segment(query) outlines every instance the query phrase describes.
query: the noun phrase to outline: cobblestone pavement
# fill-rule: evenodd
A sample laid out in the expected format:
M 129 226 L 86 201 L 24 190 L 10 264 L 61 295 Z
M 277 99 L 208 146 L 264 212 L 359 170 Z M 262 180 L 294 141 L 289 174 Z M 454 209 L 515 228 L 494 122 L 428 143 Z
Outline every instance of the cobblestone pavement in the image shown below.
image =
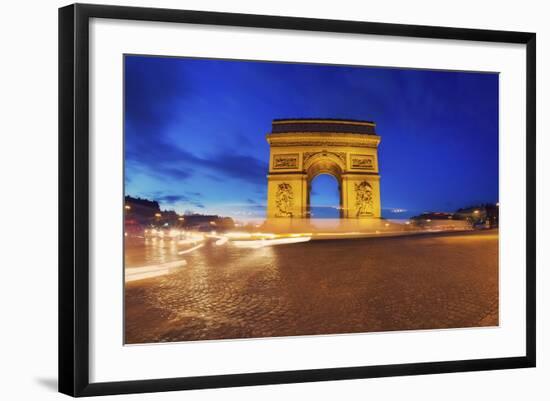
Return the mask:
M 185 256 L 188 265 L 169 275 L 128 283 L 125 292 L 126 343 L 141 343 L 217 339 L 303 335 L 485 326 L 498 326 L 498 231 L 492 231 L 393 238 L 318 241 L 253 249 L 242 249 L 229 245 L 217 246 L 212 242 Z M 130 260 L 134 251 L 128 247 L 127 253 Z

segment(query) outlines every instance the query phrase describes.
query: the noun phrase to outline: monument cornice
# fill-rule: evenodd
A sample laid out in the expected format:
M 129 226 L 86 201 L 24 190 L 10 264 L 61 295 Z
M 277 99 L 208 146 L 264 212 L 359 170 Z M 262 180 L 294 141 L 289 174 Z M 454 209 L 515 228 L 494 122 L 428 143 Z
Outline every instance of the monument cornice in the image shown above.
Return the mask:
M 373 121 L 357 120 L 352 120 L 330 119 L 326 118 L 322 119 L 299 119 L 276 119 L 272 121 L 272 125 L 295 124 L 333 124 L 349 125 L 366 126 L 375 127 L 376 125 Z
M 353 178 L 354 177 L 369 176 L 376 180 L 380 180 L 381 176 L 378 172 L 365 172 L 351 171 L 353 172 L 343 173 L 341 175 L 342 178 L 349 177 Z
M 309 133 L 322 132 L 326 133 L 337 132 L 370 135 L 376 135 L 376 125 L 373 121 L 340 119 L 320 118 L 294 118 L 290 119 L 278 119 L 272 121 L 272 133 L 296 133 L 307 132 Z
M 377 147 L 381 140 L 380 136 L 350 133 L 340 133 L 336 132 L 332 133 L 320 132 L 295 132 L 291 133 L 269 133 L 265 136 L 269 144 L 274 147 L 305 146 L 323 146 L 354 147 Z

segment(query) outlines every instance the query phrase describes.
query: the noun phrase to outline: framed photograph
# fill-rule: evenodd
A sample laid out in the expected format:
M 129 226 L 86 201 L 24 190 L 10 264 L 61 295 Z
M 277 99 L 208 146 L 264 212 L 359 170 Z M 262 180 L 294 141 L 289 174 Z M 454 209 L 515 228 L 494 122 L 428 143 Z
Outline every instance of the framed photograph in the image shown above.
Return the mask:
M 59 391 L 74 396 L 84 396 L 534 367 L 535 361 L 535 34 L 531 33 L 207 12 L 77 4 L 59 9 Z

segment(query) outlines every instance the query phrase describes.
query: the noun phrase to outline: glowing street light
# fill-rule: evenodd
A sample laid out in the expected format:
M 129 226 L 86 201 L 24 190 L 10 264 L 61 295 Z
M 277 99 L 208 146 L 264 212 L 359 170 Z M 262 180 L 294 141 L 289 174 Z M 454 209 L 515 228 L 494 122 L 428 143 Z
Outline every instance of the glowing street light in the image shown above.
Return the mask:
M 160 218 L 161 217 L 161 213 L 155 213 L 155 217 Z
M 126 205 L 123 207 L 127 210 L 130 210 L 131 208 L 131 206 L 130 205 Z

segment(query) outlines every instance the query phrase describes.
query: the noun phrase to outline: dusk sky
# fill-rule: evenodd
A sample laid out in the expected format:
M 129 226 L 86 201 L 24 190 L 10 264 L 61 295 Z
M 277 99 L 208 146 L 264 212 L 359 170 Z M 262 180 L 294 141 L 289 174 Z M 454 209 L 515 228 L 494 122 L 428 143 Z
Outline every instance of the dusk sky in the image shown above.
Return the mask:
M 271 130 L 271 120 L 286 118 L 336 118 L 374 121 L 382 139 L 379 148 L 382 216 L 394 218 L 406 217 L 426 211 L 453 211 L 458 208 L 481 203 L 498 201 L 498 74 L 339 66 L 174 58 L 125 56 L 125 194 L 159 201 L 161 208 L 183 212 L 211 213 L 239 218 L 264 216 L 265 211 L 269 146 L 264 136 Z M 321 175 L 313 181 L 312 206 L 338 206 L 337 184 L 332 177 Z M 390 211 L 397 208 L 407 211 L 397 215 Z

